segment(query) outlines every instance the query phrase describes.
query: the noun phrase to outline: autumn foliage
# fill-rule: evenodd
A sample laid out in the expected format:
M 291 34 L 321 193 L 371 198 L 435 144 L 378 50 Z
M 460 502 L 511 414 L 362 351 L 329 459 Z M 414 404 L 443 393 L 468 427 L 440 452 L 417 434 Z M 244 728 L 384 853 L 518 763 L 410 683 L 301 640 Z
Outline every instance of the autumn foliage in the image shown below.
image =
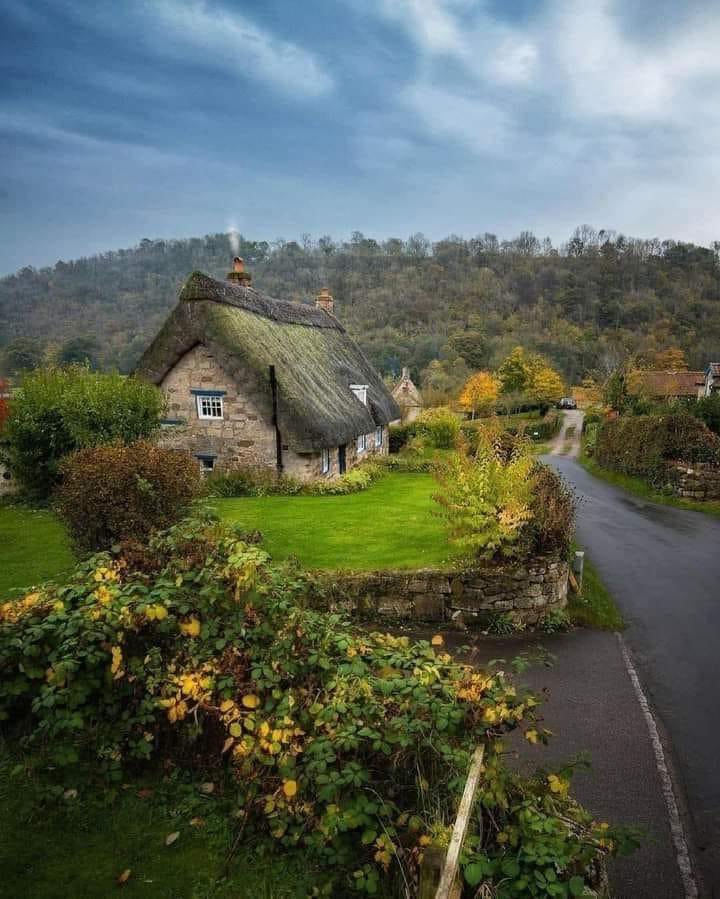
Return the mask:
M 470 377 L 464 385 L 460 394 L 459 401 L 462 408 L 470 412 L 473 420 L 477 414 L 486 414 L 492 411 L 499 394 L 501 385 L 499 379 L 491 373 L 486 371 L 479 371 Z

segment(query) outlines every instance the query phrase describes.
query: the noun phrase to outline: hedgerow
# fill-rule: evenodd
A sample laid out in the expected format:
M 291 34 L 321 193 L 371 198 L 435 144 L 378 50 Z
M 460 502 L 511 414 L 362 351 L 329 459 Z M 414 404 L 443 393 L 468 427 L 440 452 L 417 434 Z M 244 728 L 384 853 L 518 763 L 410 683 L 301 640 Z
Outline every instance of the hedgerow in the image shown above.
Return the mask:
M 667 462 L 677 460 L 689 463 L 700 462 L 711 462 L 720 464 L 720 438 L 711 431 L 698 418 L 686 413 L 661 415 L 623 416 L 603 423 L 597 434 L 594 451 L 595 457 L 601 466 L 627 474 L 640 477 L 657 486 L 664 486 L 668 480 Z
M 45 586 L 0 607 L 0 717 L 72 785 L 101 774 L 118 783 L 133 769 L 156 762 L 166 771 L 180 766 L 216 783 L 232 801 L 238 833 L 285 847 L 302 846 L 310 862 L 322 864 L 336 896 L 375 892 L 387 873 L 416 866 L 426 844 L 446 844 L 472 753 L 481 742 L 486 754 L 477 815 L 462 858 L 466 883 L 498 897 L 579 895 L 596 884 L 601 859 L 628 844 L 627 833 L 593 821 L 568 795 L 572 766 L 526 778 L 505 768 L 501 737 L 519 728 L 530 743 L 545 742 L 549 734 L 539 725 L 536 697 L 518 689 L 501 669 L 478 671 L 453 659 L 441 647 L 384 634 L 353 631 L 340 616 L 307 608 L 308 584 L 294 570 L 275 567 L 260 548 L 241 542 L 231 531 L 208 518 L 184 522 L 144 543 L 127 543 L 114 554 L 98 554 L 80 565 L 68 583 Z

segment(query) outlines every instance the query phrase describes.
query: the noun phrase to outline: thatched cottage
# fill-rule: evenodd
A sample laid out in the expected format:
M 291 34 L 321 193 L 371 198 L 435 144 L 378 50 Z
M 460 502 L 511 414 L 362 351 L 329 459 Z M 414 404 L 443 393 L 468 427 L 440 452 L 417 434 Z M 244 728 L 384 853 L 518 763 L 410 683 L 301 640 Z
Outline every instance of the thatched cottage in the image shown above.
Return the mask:
M 399 417 L 399 411 L 382 380 L 333 314 L 333 297 L 323 288 L 314 306 L 274 299 L 255 289 L 238 256 L 226 282 L 219 281 L 199 272 L 192 273 L 180 291 L 178 303 L 137 365 L 136 374 L 158 385 L 166 395 L 169 418 L 163 422 L 162 444 L 193 453 L 204 471 L 252 466 L 269 467 L 301 479 L 340 475 L 371 454 L 388 453 L 388 423 Z

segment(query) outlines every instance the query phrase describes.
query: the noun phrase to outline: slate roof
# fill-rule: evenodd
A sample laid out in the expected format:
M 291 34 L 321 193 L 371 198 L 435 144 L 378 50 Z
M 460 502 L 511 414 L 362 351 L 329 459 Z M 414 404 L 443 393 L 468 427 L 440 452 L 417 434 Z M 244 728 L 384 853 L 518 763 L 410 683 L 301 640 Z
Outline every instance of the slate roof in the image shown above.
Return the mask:
M 334 315 L 313 306 L 275 299 L 251 287 L 214 279 L 198 271 L 191 274 L 180 291 L 178 303 L 139 362 L 135 374 L 158 385 L 185 353 L 200 343 L 208 347 L 225 371 L 234 378 L 250 369 L 260 386 L 269 390 L 269 365 L 275 366 L 278 389 L 278 418 L 283 440 L 299 453 L 342 445 L 399 417 L 398 407 L 377 372 Z M 350 389 L 350 384 L 368 384 L 368 406 L 364 405 Z

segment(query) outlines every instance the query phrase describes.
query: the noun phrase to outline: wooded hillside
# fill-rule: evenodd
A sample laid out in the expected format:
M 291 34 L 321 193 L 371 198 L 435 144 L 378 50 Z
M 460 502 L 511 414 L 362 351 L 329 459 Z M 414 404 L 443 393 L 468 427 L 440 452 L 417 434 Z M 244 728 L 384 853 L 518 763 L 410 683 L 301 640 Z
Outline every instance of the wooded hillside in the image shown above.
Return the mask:
M 239 251 L 259 288 L 275 296 L 309 303 L 321 286 L 329 286 L 335 298 L 335 312 L 383 373 L 396 373 L 406 364 L 428 389 L 444 390 L 478 367 L 494 367 L 517 343 L 544 354 L 573 382 L 589 373 L 608 373 L 627 355 L 679 346 L 694 369 L 720 356 L 720 243 L 710 249 L 671 241 L 633 239 L 583 226 L 559 249 L 527 232 L 508 242 L 489 234 L 467 240 L 453 235 L 432 245 L 422 234 L 379 242 L 356 232 L 349 242 L 337 243 L 327 237 L 269 244 L 239 238 Z M 186 240 L 142 240 L 139 246 L 37 270 L 29 267 L 0 280 L 0 346 L 5 348 L 6 369 L 15 348 L 63 359 L 86 353 L 100 366 L 129 370 L 172 306 L 181 283 L 194 268 L 223 278 L 235 252 L 227 233 Z

